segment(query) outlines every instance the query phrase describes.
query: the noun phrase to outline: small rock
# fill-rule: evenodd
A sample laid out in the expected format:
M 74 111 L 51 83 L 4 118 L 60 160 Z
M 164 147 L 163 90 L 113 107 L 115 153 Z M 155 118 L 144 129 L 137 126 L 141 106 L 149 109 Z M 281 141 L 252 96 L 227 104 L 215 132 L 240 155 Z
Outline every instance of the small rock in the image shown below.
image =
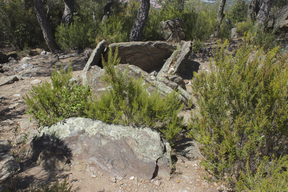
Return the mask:
M 161 185 L 161 182 L 158 180 L 157 180 L 153 182 L 154 185 L 159 186 Z
M 11 109 L 15 109 L 19 104 L 20 103 L 16 103 L 11 105 L 7 108 Z
M 176 183 L 180 183 L 180 180 L 178 179 L 177 178 Z
M 21 143 L 23 143 L 26 138 L 25 139 L 26 135 L 24 134 L 20 134 L 22 135 L 18 135 L 15 140 L 15 144 L 17 145 Z
M 30 57 L 23 57 L 20 62 L 25 63 L 32 60 L 32 58 Z
M 109 179 L 112 183 L 116 183 L 116 178 L 114 177 L 110 177 Z
M 31 81 L 31 85 L 36 86 L 41 83 L 42 83 L 42 81 L 38 79 L 34 79 L 36 80 Z
M 46 55 L 52 55 L 52 52 L 46 52 Z
M 42 55 L 46 55 L 46 51 L 43 51 L 39 54 Z
M 92 177 L 90 178 L 96 178 L 96 175 L 94 174 L 89 175 Z
M 21 97 L 21 94 L 15 94 L 12 96 L 17 97 Z
M 187 180 L 191 180 L 190 179 L 188 176 L 184 175 L 182 175 L 182 179 L 183 178 Z
M 14 124 L 14 122 L 12 120 L 8 119 L 3 121 L 2 122 L 2 123 L 10 125 Z
M 11 145 L 8 140 L 0 140 L 0 152 L 3 152 L 9 150 L 11 147 Z
M 134 176 L 132 176 L 128 179 L 133 180 L 134 178 Z

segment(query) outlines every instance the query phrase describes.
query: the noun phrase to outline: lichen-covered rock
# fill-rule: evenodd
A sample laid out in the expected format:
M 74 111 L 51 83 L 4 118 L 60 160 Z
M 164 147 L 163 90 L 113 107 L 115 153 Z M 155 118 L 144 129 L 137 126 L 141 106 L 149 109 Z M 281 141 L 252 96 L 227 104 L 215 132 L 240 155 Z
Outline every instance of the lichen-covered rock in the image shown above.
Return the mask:
M 143 179 L 148 180 L 157 175 L 164 178 L 169 178 L 171 169 L 170 145 L 160 137 L 159 133 L 149 128 L 139 128 L 117 125 L 110 125 L 96 120 L 81 118 L 70 118 L 49 127 L 42 128 L 42 134 L 49 135 L 54 138 L 60 139 L 65 147 L 60 149 L 55 148 L 58 145 L 54 145 L 50 142 L 50 146 L 46 144 L 46 149 L 41 151 L 48 151 L 39 153 L 38 163 L 50 166 L 50 168 L 57 168 L 58 165 L 63 170 L 66 163 L 69 164 L 71 159 L 72 168 L 78 170 L 97 171 L 102 170 L 116 177 L 121 178 L 125 176 L 135 176 Z M 57 153 L 57 165 L 53 164 L 49 157 L 54 158 Z M 44 138 L 42 142 L 47 143 L 48 140 Z M 41 141 L 40 136 L 36 141 Z M 51 150 L 51 145 L 53 145 L 54 150 Z M 64 148 L 71 151 L 65 152 Z M 58 163 L 61 158 L 63 163 Z M 47 155 L 43 158 L 45 152 Z M 38 143 L 37 146 L 42 145 Z M 49 152 L 54 151 L 54 153 Z

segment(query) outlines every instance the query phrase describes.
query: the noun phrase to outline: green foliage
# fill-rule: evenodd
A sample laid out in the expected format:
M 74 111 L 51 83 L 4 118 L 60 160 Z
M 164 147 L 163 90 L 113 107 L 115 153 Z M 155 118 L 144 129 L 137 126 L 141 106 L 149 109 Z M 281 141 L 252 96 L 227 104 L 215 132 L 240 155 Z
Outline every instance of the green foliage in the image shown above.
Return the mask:
M 242 171 L 239 181 L 237 183 L 237 191 L 241 191 L 245 189 L 247 191 L 259 191 L 263 192 L 280 191 L 288 191 L 288 170 L 287 172 L 288 166 L 288 155 L 284 155 L 286 156 L 278 158 L 271 160 L 270 162 L 268 157 L 264 157 L 262 162 L 261 163 L 258 167 L 255 173 L 253 175 L 251 172 L 248 165 L 247 165 L 246 169 L 246 173 L 245 175 Z
M 110 43 L 119 42 L 125 42 L 129 41 L 129 35 L 130 29 L 128 29 L 128 26 L 132 26 L 133 23 L 130 21 L 129 23 L 129 19 L 128 17 L 124 17 L 110 16 L 108 20 L 107 18 L 104 23 L 105 24 L 100 24 L 97 29 L 97 36 L 96 41 L 99 42 L 104 39 L 108 42 Z
M 81 117 L 85 116 L 84 111 L 86 109 L 88 100 L 91 95 L 90 89 L 81 85 L 76 85 L 75 82 L 71 82 L 68 80 L 72 78 L 72 67 L 70 67 L 67 74 L 63 69 L 57 72 L 56 67 L 51 77 L 52 87 L 50 83 L 46 82 L 41 85 L 36 86 L 32 86 L 32 89 L 29 94 L 24 97 L 25 102 L 29 109 L 28 108 L 27 114 L 33 114 L 33 117 L 38 120 L 40 125 L 50 125 L 54 124 L 59 121 L 71 117 Z
M 236 32 L 241 36 L 243 36 L 248 33 L 248 32 L 253 30 L 254 24 L 252 20 L 247 20 L 249 21 L 244 21 L 240 23 L 236 23 Z
M 18 0 L 8 1 L 0 1 L 0 41 L 5 41 L 14 45 L 22 49 L 28 46 L 32 46 L 36 44 L 40 44 L 44 39 L 34 11 L 33 2 L 25 0 Z
M 71 48 L 82 48 L 86 47 L 90 45 L 89 39 L 91 34 L 91 31 L 93 28 L 90 23 L 85 23 L 81 22 L 80 18 L 76 17 L 74 17 L 74 22 L 69 26 L 66 24 L 62 24 L 56 28 L 56 38 L 57 44 L 62 48 L 60 49 L 68 50 Z
M 147 92 L 146 87 L 142 78 L 136 79 L 133 77 L 128 77 L 128 69 L 122 73 L 118 67 L 120 60 L 118 57 L 118 52 L 117 48 L 113 56 L 112 49 L 109 50 L 107 63 L 102 59 L 105 72 L 105 76 L 103 80 L 109 85 L 107 88 L 106 93 L 102 95 L 100 100 L 93 101 L 89 104 L 90 108 L 87 112 L 89 118 L 98 119 L 104 122 L 109 123 L 143 127 L 157 128 L 164 134 L 166 139 L 173 145 L 176 138 L 182 129 L 182 118 L 176 117 L 183 106 L 178 98 L 178 94 L 174 92 L 163 97 L 157 90 L 151 94 Z
M 232 21 L 236 23 L 237 22 L 242 22 L 247 20 L 248 3 L 244 0 L 236 0 L 235 4 L 234 2 L 231 8 L 231 11 L 228 12 L 228 18 L 232 20 Z
M 70 192 L 72 187 L 72 186 L 69 187 L 67 183 L 66 179 L 61 183 L 60 184 L 58 180 L 51 186 L 49 182 L 45 185 L 42 185 L 41 188 L 35 188 L 33 185 L 29 187 L 31 188 L 26 192 Z
M 278 47 L 268 51 L 265 55 L 263 49 L 257 51 L 252 43 L 253 39 L 249 33 L 244 41 L 243 45 L 239 48 L 234 58 L 231 55 L 227 55 L 227 41 L 221 46 L 219 45 L 215 54 L 215 68 L 210 65 L 211 73 L 200 72 L 194 75 L 193 90 L 196 95 L 199 110 L 193 111 L 192 118 L 190 135 L 202 145 L 201 151 L 207 160 L 202 162 L 204 166 L 214 174 L 216 178 L 220 179 L 232 184 L 236 182 L 241 172 L 247 174 L 247 166 L 254 176 L 265 155 L 272 159 L 273 156 L 278 157 L 287 154 L 288 137 L 287 128 L 288 105 L 287 101 L 288 91 L 287 87 L 288 83 L 287 55 L 282 57 L 278 53 Z

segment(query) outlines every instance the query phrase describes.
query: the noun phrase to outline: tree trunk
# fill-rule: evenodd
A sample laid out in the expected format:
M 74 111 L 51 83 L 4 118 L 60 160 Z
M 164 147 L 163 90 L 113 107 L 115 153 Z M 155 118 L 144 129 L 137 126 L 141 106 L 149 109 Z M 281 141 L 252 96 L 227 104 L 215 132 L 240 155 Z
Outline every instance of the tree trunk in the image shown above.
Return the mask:
M 34 0 L 34 6 L 36 14 L 37 19 L 41 27 L 44 38 L 47 44 L 49 49 L 51 52 L 55 52 L 60 49 L 56 43 L 54 38 L 50 24 L 48 20 L 45 15 L 44 11 L 44 7 L 42 1 L 43 0 Z
M 257 1 L 259 5 L 259 0 L 251 0 L 248 6 L 247 17 L 247 21 L 250 20 L 255 21 L 257 13 L 255 12 L 257 5 Z
M 63 14 L 62 19 L 62 23 L 70 25 L 72 22 L 73 18 L 73 14 L 75 6 L 75 1 L 73 0 L 63 0 L 63 1 L 65 5 L 64 13 Z
M 261 2 L 259 13 L 258 13 L 256 18 L 257 18 L 255 26 L 256 27 L 261 28 L 259 29 L 264 30 L 265 24 L 265 22 L 268 16 L 272 6 L 272 4 L 274 0 L 262 0 L 262 4 Z
M 226 0 L 221 0 L 218 11 L 217 19 L 216 24 L 215 33 L 214 31 L 214 36 L 217 37 L 219 36 L 220 27 L 222 23 L 222 21 L 225 15 L 223 14 L 225 13 L 223 13 L 226 2 Z
M 148 18 L 148 15 L 150 7 L 150 1 L 148 0 L 140 0 L 140 5 L 138 13 L 131 30 L 130 33 L 130 41 L 141 41 L 142 39 L 142 32 L 144 28 L 146 22 Z

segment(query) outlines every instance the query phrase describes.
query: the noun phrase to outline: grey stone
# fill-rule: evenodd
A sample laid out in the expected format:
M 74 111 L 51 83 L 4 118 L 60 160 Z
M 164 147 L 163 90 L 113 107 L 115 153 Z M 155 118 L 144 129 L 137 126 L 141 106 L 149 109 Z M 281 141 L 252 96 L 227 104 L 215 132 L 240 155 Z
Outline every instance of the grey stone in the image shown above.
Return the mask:
M 171 161 L 170 154 L 171 148 L 168 142 L 162 140 L 158 132 L 149 128 L 139 128 L 117 125 L 109 125 L 100 121 L 82 118 L 70 118 L 49 127 L 43 127 L 40 132 L 46 137 L 49 135 L 54 138 L 60 139 L 71 152 L 72 165 L 82 162 L 87 165 L 87 170 L 95 172 L 99 172 L 101 170 L 108 173 L 117 178 L 129 177 L 134 176 L 147 180 L 151 180 L 155 172 L 157 165 L 158 167 L 158 175 L 164 178 L 170 177 L 171 165 Z M 49 155 L 43 158 L 44 151 L 53 151 L 48 149 L 52 147 L 46 146 L 46 150 L 41 152 L 39 157 L 38 156 L 38 163 L 47 164 L 52 161 L 48 160 Z M 62 149 L 58 149 L 60 155 L 59 159 L 63 158 L 62 162 L 68 160 L 62 157 L 64 156 L 69 158 L 69 155 L 65 154 Z M 53 163 L 47 167 L 56 167 Z M 46 152 L 52 157 L 54 155 L 50 152 Z M 41 146 L 39 143 L 34 146 Z M 53 145 L 54 148 L 60 145 Z M 47 139 L 43 139 L 46 143 L 47 143 Z M 39 142 L 42 139 L 38 138 Z M 57 152 L 57 149 L 52 150 Z M 39 159 L 41 155 L 41 161 Z
M 158 70 L 161 69 L 165 61 L 172 53 L 176 46 L 172 45 L 172 44 L 160 41 L 149 41 L 145 42 L 130 42 L 114 43 L 110 45 L 109 44 L 109 48 L 115 49 L 117 46 L 119 51 L 118 54 L 121 59 L 120 63 L 123 64 L 127 64 L 134 65 L 138 67 L 147 72 L 154 70 Z M 107 59 L 106 56 L 105 59 Z
M 15 145 L 23 143 L 27 138 L 28 137 L 24 134 L 21 134 L 17 136 L 15 140 L 15 144 L 17 144 Z
M 0 183 L 4 181 L 14 174 L 18 172 L 20 170 L 20 166 L 18 162 L 16 161 L 12 155 L 5 153 L 0 153 Z
M 19 80 L 19 78 L 15 75 L 11 75 L 13 76 L 4 77 L 0 78 L 0 86 L 7 85 L 5 84 L 10 84 L 14 83 L 14 82 Z
M 77 53 L 73 53 L 75 54 L 70 54 L 59 56 L 59 59 L 64 59 L 77 56 Z
M 101 55 L 106 47 L 107 46 L 107 42 L 104 40 L 102 40 L 96 47 L 91 54 L 91 55 L 84 68 L 82 72 L 82 81 L 85 86 L 87 83 L 87 73 L 93 64 L 94 65 L 98 65 L 99 62 L 101 58 Z
M 185 39 L 185 34 L 183 30 L 183 20 L 179 19 L 181 18 L 176 18 L 176 19 L 164 21 L 163 20 L 160 24 L 161 31 L 160 34 L 161 34 L 163 38 L 169 42 L 180 42 L 180 41 Z
M 280 12 L 276 15 L 274 23 L 274 27 L 273 31 L 275 32 L 279 30 L 284 30 L 282 31 L 288 32 L 288 5 L 287 5 L 283 7 Z
M 42 83 L 42 80 L 36 79 L 32 81 L 31 80 L 31 85 L 36 86 L 41 83 Z
M 24 57 L 19 61 L 22 63 L 26 63 L 32 60 L 32 58 L 30 57 Z
M 231 29 L 230 39 L 231 37 L 231 39 L 238 38 L 237 29 L 236 27 L 235 27 Z
M 173 75 L 168 78 L 171 82 L 172 81 L 176 83 L 182 88 L 186 90 L 185 83 L 182 77 L 178 75 Z
M 3 152 L 9 150 L 11 147 L 11 145 L 8 140 L 0 140 L 0 152 Z

